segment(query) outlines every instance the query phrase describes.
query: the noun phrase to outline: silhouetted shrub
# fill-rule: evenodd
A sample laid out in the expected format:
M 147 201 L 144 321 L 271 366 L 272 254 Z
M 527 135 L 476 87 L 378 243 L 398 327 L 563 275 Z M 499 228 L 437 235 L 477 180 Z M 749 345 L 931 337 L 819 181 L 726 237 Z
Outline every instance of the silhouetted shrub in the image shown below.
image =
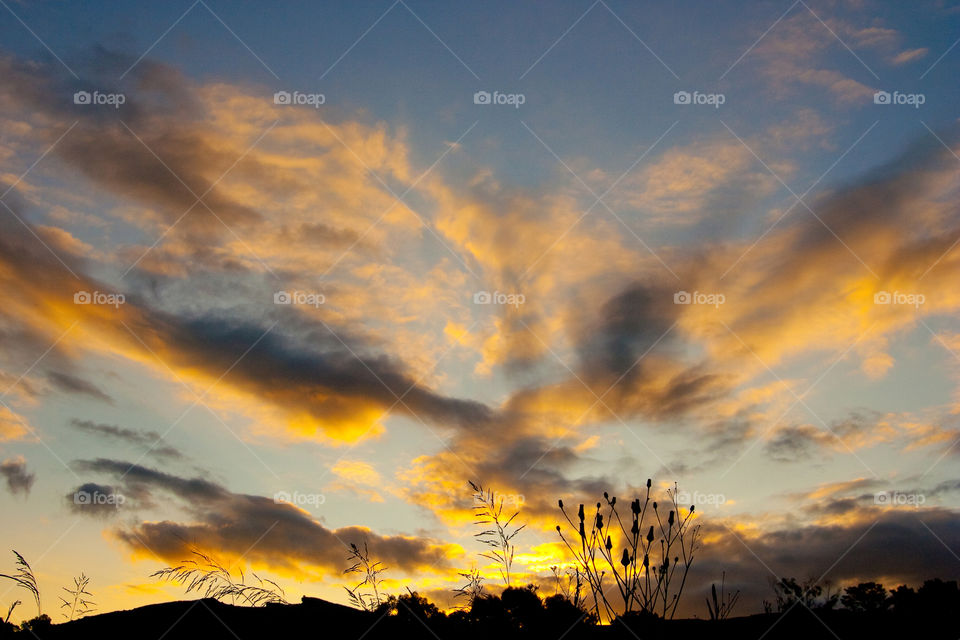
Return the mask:
M 799 582 L 794 578 L 782 578 L 772 582 L 772 587 L 775 593 L 777 608 L 778 612 L 785 612 L 800 606 L 812 610 L 829 610 L 835 607 L 839 599 L 839 593 L 832 593 L 829 583 L 822 585 L 811 579 Z
M 543 604 L 536 592 L 537 588 L 532 584 L 525 587 L 509 587 L 503 591 L 500 597 L 509 625 L 514 628 L 520 629 L 539 626 L 542 621 L 543 611 Z
M 29 634 L 33 637 L 43 637 L 51 630 L 52 623 L 51 619 L 48 615 L 44 614 L 24 622 L 20 626 L 21 634 Z
M 544 599 L 543 604 L 545 617 L 550 627 L 561 627 L 566 630 L 578 623 L 585 625 L 592 625 L 597 624 L 598 620 L 593 612 L 588 612 L 577 606 L 562 594 L 555 594 Z
M 894 612 L 898 614 L 911 615 L 915 614 L 918 609 L 919 601 L 916 591 L 912 588 L 902 585 L 890 591 L 889 603 Z
M 845 589 L 841 601 L 844 607 L 852 611 L 862 613 L 872 613 L 886 609 L 888 604 L 886 592 L 882 584 L 874 582 L 865 582 Z
M 408 591 L 407 595 L 403 594 L 398 597 L 392 595 L 382 601 L 375 611 L 379 615 L 387 615 L 399 623 L 417 625 L 426 624 L 430 627 L 446 619 L 447 616 L 425 597 L 421 596 L 415 591 Z

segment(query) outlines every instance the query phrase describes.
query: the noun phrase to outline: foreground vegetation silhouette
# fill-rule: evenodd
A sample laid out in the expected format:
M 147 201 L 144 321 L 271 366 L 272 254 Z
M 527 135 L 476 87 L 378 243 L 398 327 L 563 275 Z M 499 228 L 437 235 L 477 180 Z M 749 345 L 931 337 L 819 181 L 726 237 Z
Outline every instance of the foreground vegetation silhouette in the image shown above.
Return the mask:
M 205 639 L 319 635 L 326 638 L 370 639 L 414 637 L 467 640 L 485 638 L 628 638 L 678 640 L 689 638 L 824 639 L 925 637 L 934 640 L 960 638 L 960 590 L 956 581 L 929 580 L 916 590 L 903 584 L 891 590 L 871 581 L 836 590 L 827 584 L 784 577 L 771 582 L 772 599 L 761 602 L 765 613 L 733 618 L 741 592 L 727 590 L 725 573 L 705 599 L 705 618 L 675 619 L 700 540 L 693 508 L 677 505 L 678 487 L 667 490 L 667 501 L 653 501 L 649 479 L 643 496 L 629 501 L 629 511 L 607 494 L 589 511 L 580 503 L 575 516 L 569 516 L 561 499 L 559 509 L 569 528 L 555 527 L 572 560 L 566 567 L 552 566 L 553 580 L 543 585 L 513 585 L 511 572 L 517 536 L 525 526 L 506 510 L 504 497 L 478 482 L 469 483 L 480 532 L 475 535 L 484 550 L 477 555 L 495 564 L 503 584 L 488 589 L 477 567 L 459 573 L 467 582 L 453 592 L 459 608 L 446 612 L 413 589 L 401 594 L 386 594 L 382 575 L 389 569 L 373 556 L 365 541 L 348 543 L 346 574 L 362 578 L 353 588 L 345 586 L 352 607 L 304 596 L 299 604 L 289 603 L 279 584 L 251 573 L 253 581 L 197 549 L 191 558 L 151 574 L 154 578 L 182 586 L 187 594 L 199 594 L 202 599 L 167 603 L 96 615 L 87 576 L 82 573 L 60 599 L 64 623 L 56 624 L 43 612 L 41 593 L 31 565 L 15 550 L 15 571 L 0 577 L 32 596 L 38 615 L 15 626 L 9 619 L 21 601 L 14 599 L 0 625 L 0 638 L 144 638 L 201 637 Z

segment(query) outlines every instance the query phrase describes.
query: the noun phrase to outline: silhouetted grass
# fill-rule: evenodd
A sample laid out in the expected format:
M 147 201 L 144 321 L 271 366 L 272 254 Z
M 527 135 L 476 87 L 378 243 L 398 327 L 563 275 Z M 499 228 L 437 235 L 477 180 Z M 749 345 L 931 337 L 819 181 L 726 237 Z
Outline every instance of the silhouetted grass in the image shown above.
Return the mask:
M 0 574 L 0 578 L 4 578 L 12 581 L 22 588 L 30 592 L 34 598 L 36 603 L 38 616 L 42 615 L 40 591 L 33 571 L 29 564 L 22 555 L 15 550 L 12 551 L 16 558 L 16 563 L 17 571 L 13 574 Z M 8 613 L 12 612 L 14 604 Z
M 381 562 L 371 559 L 366 541 L 362 541 L 362 549 L 354 543 L 349 544 L 350 550 L 349 559 L 354 563 L 344 571 L 345 574 L 354 573 L 363 575 L 364 579 L 352 589 L 344 586 L 352 604 L 366 611 L 372 611 L 380 607 L 383 602 L 379 586 L 382 581 L 379 577 L 386 569 Z M 366 585 L 371 589 L 373 593 L 364 593 L 359 590 Z
M 161 580 L 186 585 L 185 593 L 197 592 L 220 601 L 229 601 L 234 604 L 238 602 L 252 606 L 264 606 L 271 603 L 287 604 L 283 590 L 274 582 L 252 574 L 257 581 L 258 585 L 247 585 L 242 570 L 240 570 L 240 580 L 236 581 L 228 569 L 211 557 L 196 550 L 191 551 L 198 558 L 183 561 L 177 566 L 164 568 L 150 575 Z
M 62 588 L 73 598 L 69 599 L 61 597 L 61 608 L 68 608 L 69 612 L 61 614 L 69 621 L 74 619 L 76 615 L 82 616 L 95 611 L 96 603 L 88 599 L 93 597 L 91 593 L 87 591 L 90 580 L 84 573 L 74 579 L 74 589 Z

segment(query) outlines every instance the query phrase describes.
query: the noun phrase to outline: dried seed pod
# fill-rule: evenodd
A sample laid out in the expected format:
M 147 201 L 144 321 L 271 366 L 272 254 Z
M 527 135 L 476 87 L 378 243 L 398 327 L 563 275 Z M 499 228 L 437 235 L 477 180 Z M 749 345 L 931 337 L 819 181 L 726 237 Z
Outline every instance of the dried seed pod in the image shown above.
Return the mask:
M 608 552 L 612 549 L 612 541 L 610 536 L 608 536 L 605 545 Z
M 648 489 L 651 488 L 652 483 L 651 479 L 648 478 L 646 485 Z
M 647 539 L 648 543 L 653 541 L 654 537 L 654 527 L 651 525 L 648 532 L 646 539 Z
M 669 513 L 668 518 L 668 525 L 672 526 L 674 522 L 674 512 L 672 509 Z
M 603 515 L 598 513 L 596 517 L 596 526 L 599 530 L 603 528 Z
M 650 567 L 649 566 L 649 558 L 647 554 L 645 554 L 643 560 L 643 566 L 646 568 Z
M 583 522 L 585 517 L 584 512 L 584 506 L 585 505 L 581 504 L 579 505 L 578 516 L 580 521 Z
M 655 500 L 652 505 L 653 509 L 656 510 L 657 510 L 658 506 L 658 504 Z
M 561 498 L 558 502 L 559 508 L 563 509 L 563 501 Z
M 626 548 L 623 551 L 623 552 L 621 560 L 621 564 L 625 567 L 626 567 L 630 564 L 631 560 L 630 556 Z

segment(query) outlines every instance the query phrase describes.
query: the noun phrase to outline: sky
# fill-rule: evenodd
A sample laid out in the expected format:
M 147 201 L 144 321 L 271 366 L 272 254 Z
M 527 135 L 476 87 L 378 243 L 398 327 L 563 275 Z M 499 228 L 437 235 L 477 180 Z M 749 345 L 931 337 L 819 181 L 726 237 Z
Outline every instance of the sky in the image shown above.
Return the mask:
M 449 607 L 462 572 L 477 567 L 493 591 L 501 580 L 475 537 L 469 481 L 483 482 L 521 512 L 514 580 L 553 593 L 550 567 L 570 564 L 554 526 L 562 522 L 557 502 L 593 504 L 605 492 L 632 500 L 651 479 L 657 496 L 677 483 L 703 531 L 681 612 L 703 617 L 702 597 L 721 576 L 743 592 L 738 613 L 758 612 L 776 577 L 815 578 L 839 586 L 874 579 L 890 587 L 960 574 L 960 383 L 958 137 L 960 5 L 952 1 L 564 2 L 181 2 L 151 3 L 1 0 L 0 12 L 0 422 L 0 549 L 20 551 L 37 571 L 47 614 L 59 618 L 55 594 L 84 571 L 101 612 L 184 597 L 181 589 L 149 576 L 197 551 L 278 582 L 293 602 L 304 594 L 346 602 L 347 544 L 365 542 L 386 567 L 389 591 L 410 587 Z M 0 606 L 22 595 L 2 584 Z M 25 603 L 13 619 L 35 615 Z

